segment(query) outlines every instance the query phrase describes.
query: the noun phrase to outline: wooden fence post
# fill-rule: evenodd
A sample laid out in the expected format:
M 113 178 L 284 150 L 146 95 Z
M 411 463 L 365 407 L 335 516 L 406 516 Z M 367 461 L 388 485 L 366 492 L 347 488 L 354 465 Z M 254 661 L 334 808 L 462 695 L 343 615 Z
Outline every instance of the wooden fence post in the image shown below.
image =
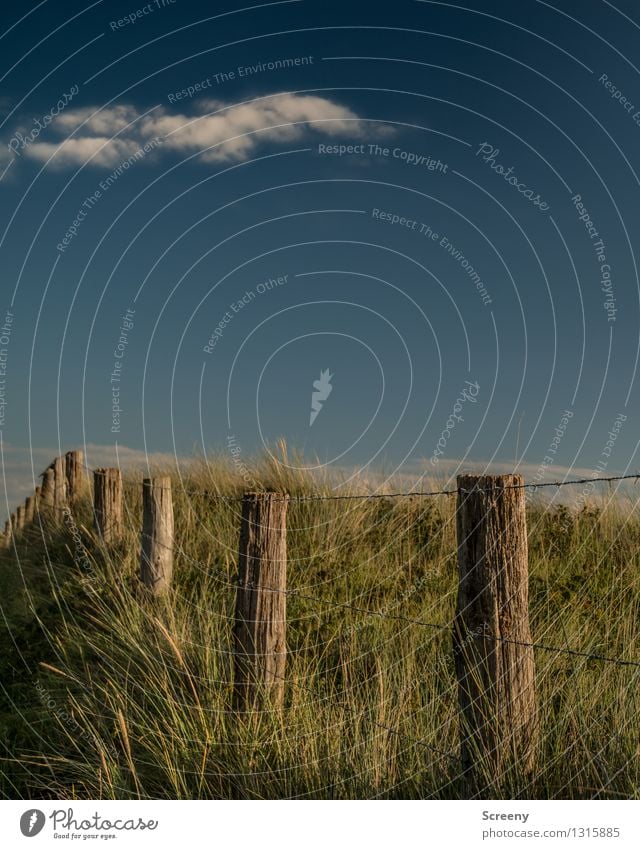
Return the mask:
M 167 476 L 143 479 L 143 521 L 141 545 L 141 580 L 154 596 L 159 596 L 167 592 L 171 585 L 173 569 L 174 519 L 171 486 L 171 478 Z
M 5 522 L 3 540 L 3 547 L 8 550 L 11 546 L 12 532 L 11 520 L 6 520 Z
M 67 504 L 67 483 L 64 457 L 57 457 L 54 461 L 53 465 L 54 477 L 54 494 L 53 501 L 55 522 L 62 522 L 62 513 Z
M 239 711 L 260 708 L 264 703 L 279 709 L 284 702 L 286 651 L 286 519 L 289 497 L 279 493 L 246 493 L 243 499 L 239 551 L 238 580 L 234 626 L 235 690 L 235 706 Z
M 528 775 L 534 767 L 537 721 L 534 660 L 528 613 L 528 558 L 525 497 L 521 475 L 476 476 L 462 475 L 457 478 L 457 525 L 459 584 L 454 633 L 454 650 L 459 696 L 462 767 L 469 788 L 482 793 L 495 779 L 500 780 L 509 768 Z
M 65 473 L 67 485 L 68 502 L 73 503 L 81 495 L 84 488 L 86 478 L 85 478 L 84 455 L 81 450 L 67 452 L 65 456 Z
M 16 519 L 15 526 L 16 534 L 20 533 L 24 530 L 25 522 L 24 508 L 22 504 L 16 507 L 16 514 L 15 512 Z
M 49 508 L 54 506 L 54 481 L 55 477 L 53 468 L 49 467 L 43 472 L 42 477 L 43 478 L 40 495 L 42 506 Z
M 96 529 L 105 544 L 112 544 L 121 536 L 123 523 L 123 491 L 121 470 L 117 468 L 102 468 L 94 471 L 94 519 Z
M 36 500 L 34 496 L 28 496 L 25 501 L 25 524 L 31 525 L 33 523 L 35 516 L 35 500 Z

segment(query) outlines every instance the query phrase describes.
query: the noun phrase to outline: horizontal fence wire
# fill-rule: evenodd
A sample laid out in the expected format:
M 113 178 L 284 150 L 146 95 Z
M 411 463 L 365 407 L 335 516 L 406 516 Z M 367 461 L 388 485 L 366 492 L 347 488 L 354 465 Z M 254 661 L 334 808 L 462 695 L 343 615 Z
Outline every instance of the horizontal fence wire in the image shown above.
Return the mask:
M 342 609 L 368 616 L 425 627 L 440 631 L 451 630 L 451 626 L 440 623 L 429 622 L 419 618 L 409 617 L 399 614 L 390 614 L 377 610 L 373 610 L 344 602 L 335 602 L 307 594 L 295 589 L 282 589 L 262 586 L 256 587 L 252 582 L 246 585 L 248 589 L 259 589 L 266 592 L 275 593 L 327 606 L 336 609 Z M 527 642 L 512 640 L 507 638 L 483 634 L 484 638 L 498 642 L 532 648 L 536 650 L 550 652 L 584 658 L 593 661 L 614 664 L 619 666 L 640 668 L 640 662 L 612 657 L 605 655 L 567 647 L 559 647 L 537 642 Z M 171 549 L 175 546 L 180 554 L 192 563 L 206 569 L 210 569 L 209 565 L 188 556 L 176 540 L 171 547 L 156 540 L 156 544 L 164 548 Z M 229 575 L 220 569 L 220 576 L 228 581 Z M 229 586 L 235 586 L 235 582 L 230 582 Z M 151 538 L 142 533 L 141 537 Z
M 453 634 L 452 626 L 446 624 L 429 622 L 418 618 L 409 617 L 399 614 L 388 614 L 382 611 L 373 610 L 343 602 L 336 602 L 303 593 L 295 589 L 285 589 L 263 586 L 257 586 L 252 582 L 248 582 L 245 586 L 249 589 L 284 595 L 288 597 L 301 599 L 333 608 L 349 610 L 363 615 L 382 618 L 391 621 L 399 621 L 407 624 L 421 626 L 440 631 L 448 631 Z M 620 666 L 640 668 L 640 662 L 628 660 L 566 647 L 557 647 L 543 643 L 518 641 L 507 638 L 483 634 L 483 638 L 502 643 L 516 645 L 554 653 L 580 657 L 597 662 L 609 663 Z M 207 569 L 211 567 L 187 555 L 181 547 L 176 544 L 179 553 L 192 563 Z M 228 581 L 229 577 L 223 570 L 218 570 L 221 577 Z M 155 541 L 162 547 L 170 548 L 172 547 Z M 237 582 L 231 582 L 229 586 L 237 586 Z M 142 537 L 150 538 L 146 534 L 141 534 Z
M 440 630 L 450 630 L 450 626 L 425 621 L 421 619 L 404 616 L 400 614 L 389 614 L 342 602 L 334 602 L 305 594 L 295 590 L 284 590 L 266 587 L 260 587 L 263 591 L 280 593 L 315 603 L 339 609 L 346 609 L 364 615 Z M 290 502 L 364 500 L 411 497 L 426 497 L 477 492 L 480 488 L 472 489 L 459 488 L 446 490 L 356 494 L 344 495 L 318 495 L 286 496 L 282 499 Z M 567 647 L 559 647 L 537 642 L 522 642 L 485 634 L 484 637 L 499 642 L 527 647 L 537 650 L 583 658 L 591 661 L 614 664 L 619 666 L 640 668 L 640 662 L 600 654 Z M 640 473 L 598 478 L 584 478 L 543 483 L 510 484 L 489 490 L 554 488 L 591 483 L 608 483 L 640 479 Z M 187 494 L 204 496 L 212 499 L 233 502 L 242 502 L 245 496 L 228 496 L 203 490 L 193 490 L 174 488 Z M 194 563 L 198 562 L 187 555 L 176 542 L 181 554 Z M 91 472 L 100 473 L 103 469 L 93 469 L 83 463 L 84 468 Z M 130 486 L 139 486 L 139 483 L 125 482 Z M 210 568 L 204 564 L 199 563 L 203 568 Z M 223 576 L 228 580 L 228 575 Z
M 431 497 L 456 495 L 460 493 L 513 489 L 527 489 L 536 490 L 546 488 L 558 488 L 589 483 L 608 483 L 633 480 L 637 482 L 640 478 L 640 473 L 594 478 L 583 478 L 561 481 L 536 483 L 511 484 L 485 490 L 481 487 L 470 489 L 460 487 L 430 491 L 414 490 L 403 492 L 379 493 L 362 493 L 327 495 L 320 494 L 300 495 L 285 495 L 281 500 L 286 500 L 290 503 L 294 503 L 318 501 L 341 501 Z M 245 496 L 229 496 L 205 490 L 199 490 L 177 487 L 165 487 L 155 486 L 156 489 L 170 489 L 181 492 L 187 495 L 203 496 L 213 500 L 242 503 Z M 142 481 L 134 482 L 125 480 L 124 485 L 132 487 L 141 485 Z M 93 469 L 83 464 L 88 471 L 101 473 L 104 469 Z M 269 490 L 256 491 L 256 494 L 266 494 L 273 491 Z
M 275 588 L 260 586 L 260 591 L 278 593 L 311 601 L 333 607 L 347 609 L 363 614 L 430 628 L 440 630 L 448 630 L 452 632 L 451 626 L 428 622 L 420 619 L 390 614 L 344 603 L 334 602 L 300 593 L 296 590 L 283 590 Z M 557 647 L 542 643 L 518 641 L 483 633 L 483 638 L 497 642 L 532 648 L 538 650 L 581 657 L 594 661 L 610 663 L 622 666 L 640 667 L 640 662 L 610 657 L 605 655 L 564 647 Z M 254 589 L 253 584 L 247 584 L 249 588 Z
M 404 616 L 400 614 L 388 614 L 382 611 L 373 610 L 343 602 L 335 602 L 307 594 L 295 589 L 285 589 L 263 586 L 256 586 L 252 581 L 245 585 L 249 589 L 284 595 L 290 597 L 308 601 L 337 609 L 344 609 L 365 615 L 429 628 L 440 631 L 453 631 L 450 625 L 428 622 L 422 619 Z M 544 643 L 516 641 L 507 638 L 483 634 L 484 638 L 497 642 L 528 647 L 538 650 L 581 657 L 598 662 L 610 663 L 621 666 L 632 667 L 640 667 L 640 662 L 613 657 L 566 647 L 556 647 Z M 193 564 L 209 569 L 208 565 L 188 556 L 178 544 L 178 551 Z M 228 580 L 229 576 L 220 569 L 220 576 Z M 237 582 L 231 582 L 230 586 L 237 586 Z M 169 548 L 161 543 L 156 544 Z

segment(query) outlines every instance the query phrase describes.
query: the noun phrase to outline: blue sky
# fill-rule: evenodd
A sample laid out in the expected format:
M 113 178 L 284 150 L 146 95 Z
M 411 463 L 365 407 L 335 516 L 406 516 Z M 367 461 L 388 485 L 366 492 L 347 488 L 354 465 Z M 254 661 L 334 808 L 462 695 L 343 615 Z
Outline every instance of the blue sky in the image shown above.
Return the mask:
M 0 421 L 6 482 L 5 507 L 27 492 L 49 455 L 84 445 L 94 466 L 120 445 L 123 457 L 190 456 L 196 451 L 228 451 L 229 439 L 250 454 L 281 438 L 328 466 L 448 475 L 460 468 L 522 468 L 530 479 L 544 464 L 544 479 L 593 470 L 606 454 L 606 473 L 635 472 L 640 301 L 637 269 L 640 106 L 640 71 L 634 61 L 640 39 L 640 17 L 632 2 L 591 2 L 365 3 L 281 2 L 245 6 L 190 2 L 46 2 L 3 8 L 0 38 L 0 162 L 2 286 L 0 356 Z M 327 369 L 332 378 L 310 426 L 314 384 Z

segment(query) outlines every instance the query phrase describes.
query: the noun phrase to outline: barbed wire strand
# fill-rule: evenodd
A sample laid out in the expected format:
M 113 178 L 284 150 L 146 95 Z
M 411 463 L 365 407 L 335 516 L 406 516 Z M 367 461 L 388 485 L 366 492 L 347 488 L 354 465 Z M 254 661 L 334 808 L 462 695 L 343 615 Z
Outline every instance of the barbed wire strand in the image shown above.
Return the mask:
M 529 489 L 536 490 L 546 488 L 558 488 L 589 483 L 609 483 L 630 480 L 639 481 L 640 473 L 596 478 L 583 478 L 561 481 L 534 483 L 511 484 L 485 489 L 478 487 L 467 489 L 462 487 L 429 491 L 415 490 L 404 492 L 378 493 L 359 493 L 340 495 L 324 495 L 320 494 L 302 495 L 285 495 L 281 500 L 286 500 L 290 503 L 313 501 L 332 501 L 369 500 L 399 498 L 415 498 L 457 495 L 459 492 L 468 494 L 474 492 L 513 489 Z M 169 489 L 189 495 L 200 495 L 215 500 L 235 502 L 242 502 L 245 496 L 230 496 L 204 490 L 190 489 L 186 488 L 153 486 L 157 489 Z M 126 481 L 124 485 L 133 486 L 139 486 L 143 481 L 136 482 Z M 254 493 L 256 494 L 277 494 L 267 490 Z M 90 471 L 98 473 L 102 471 L 85 466 Z

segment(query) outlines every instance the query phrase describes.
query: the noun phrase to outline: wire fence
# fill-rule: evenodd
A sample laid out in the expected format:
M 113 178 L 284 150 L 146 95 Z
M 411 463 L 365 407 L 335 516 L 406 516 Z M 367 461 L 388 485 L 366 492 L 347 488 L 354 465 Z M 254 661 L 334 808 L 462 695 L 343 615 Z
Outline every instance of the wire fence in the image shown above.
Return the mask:
M 614 483 L 640 480 L 640 472 L 599 478 L 582 478 L 542 483 L 509 482 L 505 475 L 495 484 L 490 476 L 479 486 L 424 491 L 351 493 L 347 494 L 325 494 L 317 493 L 292 495 L 262 492 L 236 496 L 186 487 L 175 488 L 186 495 L 224 502 L 241 503 L 256 496 L 267 495 L 272 503 L 345 502 L 461 495 L 468 496 L 480 492 L 498 493 L 507 490 L 533 490 L 583 485 L 589 483 Z M 342 602 L 316 596 L 300 589 L 257 584 L 250 580 L 241 585 L 240 574 L 235 582 L 229 580 L 229 573 L 220 568 L 219 575 L 239 594 L 246 591 L 281 595 L 325 608 L 347 611 L 358 616 L 377 618 L 391 622 L 426 628 L 451 636 L 456 652 L 461 648 L 455 637 L 463 641 L 473 639 L 473 632 L 459 633 L 460 623 L 448 624 L 427 621 L 422 618 L 373 609 L 346 601 Z M 589 662 L 640 669 L 640 661 L 567 646 L 558 646 L 539 641 L 514 639 L 484 630 L 481 637 L 484 643 L 505 644 L 523 649 L 582 659 Z M 211 571 L 211 565 L 200 562 L 183 550 L 179 540 L 171 534 L 168 541 L 142 530 L 140 539 L 144 544 L 153 544 L 173 557 L 174 550 L 183 557 L 203 569 Z M 434 746 L 426 740 L 411 735 L 373 718 L 375 726 L 412 744 L 426 749 L 441 759 L 454 760 L 460 756 Z M 318 697 L 316 689 L 295 679 L 285 677 L 272 669 L 269 673 L 272 678 L 281 679 Z M 332 700 L 336 707 L 357 714 L 357 710 L 337 694 Z M 175 489 L 152 480 L 146 485 L 156 491 Z M 54 499 L 48 506 L 54 509 L 69 510 L 68 504 L 56 504 Z M 105 470 L 91 468 L 81 462 L 86 471 L 99 475 Z M 141 482 L 125 481 L 127 487 L 139 489 Z M 459 504 L 466 502 L 464 497 Z
M 271 500 L 292 503 L 327 501 L 364 501 L 381 499 L 418 498 L 455 495 L 459 493 L 470 494 L 478 489 L 459 488 L 428 491 L 414 490 L 406 492 L 376 493 L 360 493 L 340 495 L 314 494 L 285 496 L 281 499 L 275 498 Z M 294 589 L 283 589 L 261 586 L 262 591 L 277 593 L 333 608 L 347 610 L 358 614 L 440 630 L 450 630 L 450 626 L 398 614 L 390 614 L 343 602 L 337 602 L 312 596 Z M 516 641 L 497 636 L 485 635 L 487 639 L 537 650 L 583 658 L 594 662 L 609 663 L 624 667 L 640 668 L 640 662 L 567 647 L 554 646 L 539 642 Z M 499 489 L 527 489 L 558 488 L 595 482 L 608 483 L 640 480 L 640 472 L 599 478 L 582 478 L 541 483 L 501 484 Z M 195 490 L 182 487 L 180 491 L 188 495 L 200 496 L 225 502 L 242 503 L 245 496 L 231 496 L 199 489 Z M 205 565 L 189 557 L 175 539 L 170 547 L 156 541 L 161 547 L 176 548 L 190 561 L 204 567 Z M 80 461 L 81 466 L 89 472 L 99 474 L 105 470 L 93 468 Z M 139 488 L 140 482 L 125 482 L 131 487 Z M 155 484 L 156 489 L 173 489 Z M 67 510 L 66 505 L 56 509 Z M 47 469 L 54 468 L 53 462 Z
M 401 614 L 389 614 L 379 610 L 374 610 L 344 602 L 337 602 L 304 593 L 296 589 L 283 589 L 263 585 L 257 586 L 250 582 L 246 586 L 250 589 L 259 589 L 263 592 L 281 594 L 285 596 L 315 603 L 336 609 L 341 609 L 368 616 L 381 618 L 386 620 L 424 627 L 440 631 L 453 632 L 449 624 L 429 622 L 419 618 L 405 616 Z M 619 666 L 640 668 L 640 662 L 567 647 L 558 647 L 539 642 L 529 642 L 513 640 L 495 635 L 483 634 L 484 638 L 499 643 L 516 645 L 542 651 L 579 657 L 596 662 L 610 663 Z M 189 556 L 179 544 L 174 540 L 175 547 L 183 557 L 193 564 L 211 572 L 211 566 Z M 228 579 L 228 574 L 220 569 L 219 574 L 221 578 Z M 238 582 L 229 585 L 235 588 Z
M 451 489 L 398 491 L 394 492 L 353 493 L 345 494 L 315 494 L 287 495 L 286 500 L 290 503 L 325 501 L 361 501 L 383 499 L 412 498 L 419 498 L 456 495 L 461 492 L 469 494 L 477 489 L 470 490 L 463 487 L 456 487 Z M 640 472 L 621 475 L 602 477 L 587 477 L 568 480 L 559 480 L 548 482 L 542 482 L 500 485 L 499 489 L 522 489 L 536 491 L 540 489 L 551 488 L 557 489 L 569 486 L 583 485 L 589 483 L 609 483 L 640 480 Z M 200 496 L 215 500 L 239 503 L 243 501 L 244 495 L 226 495 L 208 490 L 196 489 L 181 487 L 180 491 L 186 495 Z M 83 463 L 81 464 L 89 473 L 100 473 L 104 470 L 90 467 Z M 131 487 L 138 486 L 140 482 L 126 481 L 125 484 Z M 54 468 L 52 463 L 48 468 Z M 157 489 L 164 489 L 161 485 Z

